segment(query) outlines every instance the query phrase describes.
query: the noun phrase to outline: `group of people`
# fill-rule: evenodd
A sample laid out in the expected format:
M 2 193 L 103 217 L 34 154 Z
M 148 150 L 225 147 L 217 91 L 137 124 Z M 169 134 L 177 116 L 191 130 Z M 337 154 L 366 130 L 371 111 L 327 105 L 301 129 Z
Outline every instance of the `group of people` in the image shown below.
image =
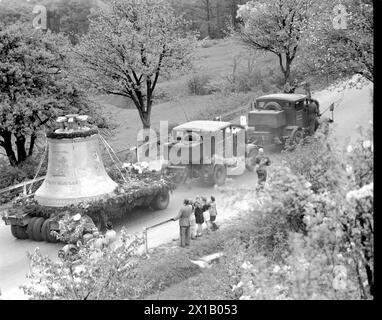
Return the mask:
M 174 221 L 179 220 L 180 232 L 180 247 L 190 246 L 190 241 L 202 236 L 203 230 L 203 224 L 206 224 L 208 230 L 215 231 L 218 229 L 216 222 L 217 211 L 215 198 L 212 195 L 208 201 L 206 197 L 197 196 L 195 201 L 186 198 L 183 202 L 183 205 L 179 211 L 178 215 L 172 219 Z

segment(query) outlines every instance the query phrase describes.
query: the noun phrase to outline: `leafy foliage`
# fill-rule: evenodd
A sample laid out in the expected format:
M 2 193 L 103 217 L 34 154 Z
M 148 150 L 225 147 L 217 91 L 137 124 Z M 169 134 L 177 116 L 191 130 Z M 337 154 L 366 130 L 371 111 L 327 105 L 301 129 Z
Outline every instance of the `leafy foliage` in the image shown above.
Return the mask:
M 50 32 L 44 33 L 29 26 L 16 24 L 5 27 L 0 27 L 0 76 L 2 80 L 0 84 L 0 134 L 1 138 L 0 145 L 5 151 L 11 165 L 20 165 L 27 157 L 32 155 L 39 130 L 52 124 L 53 120 L 59 115 L 73 113 L 85 113 L 96 116 L 96 108 L 87 97 L 84 92 L 79 89 L 67 73 L 67 62 L 66 57 L 68 45 L 67 39 L 60 35 L 55 35 Z M 13 138 L 17 149 L 17 157 L 14 151 Z M 29 151 L 25 150 L 29 144 Z
M 296 56 L 302 41 L 303 34 L 306 30 L 308 25 L 311 0 L 274 0 L 270 1 L 249 1 L 244 5 L 240 6 L 237 14 L 242 20 L 244 24 L 240 30 L 233 33 L 242 43 L 250 48 L 261 51 L 274 53 L 278 57 L 281 70 L 284 76 L 284 83 L 289 81 L 291 69 L 291 65 Z
M 311 75 L 324 77 L 331 80 L 340 81 L 357 74 L 361 75 L 363 78 L 373 82 L 374 78 L 374 26 L 373 17 L 374 13 L 373 2 L 369 0 L 349 0 L 345 1 L 324 1 L 317 3 L 318 7 L 313 11 L 315 16 L 310 27 L 310 36 L 305 39 L 304 47 L 308 49 L 302 53 L 302 58 L 306 67 Z M 333 20 L 337 18 L 333 11 L 336 4 L 342 4 L 346 9 L 346 16 L 342 13 L 343 19 L 346 23 L 345 29 L 340 29 L 336 30 L 333 25 Z
M 74 50 L 74 56 L 77 74 L 84 82 L 92 88 L 103 93 L 120 95 L 132 99 L 137 108 L 144 127 L 149 127 L 153 94 L 160 75 L 169 73 L 176 70 L 183 70 L 189 67 L 192 50 L 194 46 L 195 34 L 183 32 L 184 21 L 176 17 L 172 9 L 163 1 L 154 2 L 147 0 L 137 2 L 132 0 L 126 1 L 119 0 L 110 2 L 96 10 L 90 20 L 89 32 L 81 38 L 81 42 Z
M 147 256 L 139 251 L 143 243 L 143 239 L 139 237 L 129 235 L 123 229 L 121 238 L 122 244 L 113 250 L 107 247 L 102 250 L 85 245 L 80 247 L 78 253 L 72 257 L 55 261 L 42 254 L 38 248 L 30 255 L 32 272 L 27 276 L 31 281 L 30 285 L 23 286 L 24 293 L 30 296 L 34 299 L 57 299 L 96 300 L 117 299 L 122 297 L 125 299 L 135 299 L 140 298 L 142 293 L 149 282 L 144 283 L 141 279 L 138 286 L 136 281 L 139 281 L 136 267 L 139 259 L 147 259 Z

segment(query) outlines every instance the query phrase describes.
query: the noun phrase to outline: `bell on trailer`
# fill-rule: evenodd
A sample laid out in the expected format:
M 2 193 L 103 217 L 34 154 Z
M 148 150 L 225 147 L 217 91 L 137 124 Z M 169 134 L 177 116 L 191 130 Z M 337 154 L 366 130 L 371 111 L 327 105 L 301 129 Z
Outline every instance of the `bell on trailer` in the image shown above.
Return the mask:
M 42 185 L 35 193 L 35 198 L 39 204 L 46 206 L 61 207 L 85 201 L 96 200 L 112 195 L 117 185 L 108 175 L 105 170 L 101 157 L 99 147 L 98 129 L 92 129 L 86 126 L 87 116 L 67 115 L 68 116 L 58 118 L 57 121 L 61 127 L 47 135 L 49 148 L 48 168 L 46 177 Z

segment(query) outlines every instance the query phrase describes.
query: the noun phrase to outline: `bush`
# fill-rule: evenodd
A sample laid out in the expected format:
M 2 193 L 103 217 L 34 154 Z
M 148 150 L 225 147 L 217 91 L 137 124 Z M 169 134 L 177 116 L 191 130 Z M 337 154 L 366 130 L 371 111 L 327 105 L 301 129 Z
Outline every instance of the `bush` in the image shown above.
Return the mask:
M 188 90 L 191 95 L 206 95 L 211 93 L 212 92 L 208 89 L 207 85 L 211 78 L 209 75 L 203 74 L 193 74 L 188 80 L 187 82 Z

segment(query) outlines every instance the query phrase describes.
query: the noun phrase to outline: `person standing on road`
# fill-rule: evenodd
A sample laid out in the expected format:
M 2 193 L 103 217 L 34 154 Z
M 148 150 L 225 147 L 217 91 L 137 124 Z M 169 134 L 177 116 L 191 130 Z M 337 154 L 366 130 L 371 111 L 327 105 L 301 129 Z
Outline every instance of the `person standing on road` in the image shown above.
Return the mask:
M 190 217 L 192 213 L 192 207 L 189 200 L 185 199 L 181 208 L 177 216 L 172 219 L 174 221 L 179 220 L 180 232 L 180 246 L 182 247 L 189 246 L 190 244 Z
M 208 230 L 210 227 L 210 220 L 209 213 L 210 203 L 208 202 L 206 197 L 202 197 L 203 215 L 204 223 L 205 221 Z
M 264 155 L 264 151 L 263 148 L 259 148 L 258 153 L 258 154 L 255 158 L 256 171 L 258 178 L 258 188 L 256 189 L 260 190 L 263 189 L 267 178 L 267 166 L 270 166 L 271 163 L 269 158 Z
M 319 108 L 317 103 L 313 100 L 311 100 L 307 106 L 307 113 L 309 129 L 309 134 L 312 135 L 314 134 L 316 127 L 316 120 L 319 115 Z

